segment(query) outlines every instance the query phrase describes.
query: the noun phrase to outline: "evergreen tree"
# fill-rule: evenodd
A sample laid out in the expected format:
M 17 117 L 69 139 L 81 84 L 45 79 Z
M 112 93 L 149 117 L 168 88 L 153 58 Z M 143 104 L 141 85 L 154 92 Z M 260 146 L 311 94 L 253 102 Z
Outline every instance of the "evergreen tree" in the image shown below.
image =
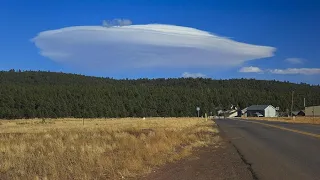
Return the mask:
M 307 105 L 320 105 L 320 85 L 310 85 L 303 83 L 297 84 L 286 82 L 257 80 L 251 79 L 239 79 L 223 80 L 182 78 L 178 79 L 156 79 L 116 80 L 108 78 L 101 78 L 70 74 L 36 71 L 19 71 L 12 70 L 8 71 L 0 71 L 0 119 L 27 118 L 44 118 L 75 117 L 79 118 L 86 117 L 118 117 L 173 116 L 198 116 L 195 110 L 196 106 L 200 106 L 202 114 L 212 112 L 213 115 L 217 114 L 217 110 L 230 108 L 231 104 L 244 108 L 254 104 L 271 104 L 275 106 L 279 106 L 283 112 L 291 108 L 291 91 L 295 91 L 295 100 L 294 109 L 297 110 L 303 109 L 303 98 L 307 98 Z

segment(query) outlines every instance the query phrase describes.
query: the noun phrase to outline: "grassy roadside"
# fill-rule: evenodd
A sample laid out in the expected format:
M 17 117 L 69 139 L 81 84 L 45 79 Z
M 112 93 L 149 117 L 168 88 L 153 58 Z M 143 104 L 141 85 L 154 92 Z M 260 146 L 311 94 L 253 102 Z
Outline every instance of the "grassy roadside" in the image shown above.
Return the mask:
M 301 123 L 316 124 L 320 124 L 320 117 L 293 117 L 295 118 L 289 117 L 280 117 L 276 118 L 260 117 L 245 117 L 241 119 L 254 120 L 258 120 L 275 121 L 283 122 L 294 123 Z
M 150 172 L 152 168 L 183 158 L 191 154 L 193 148 L 205 146 L 211 143 L 216 143 L 220 140 L 217 135 L 218 131 L 212 121 L 206 121 L 196 118 L 152 118 L 144 120 L 140 119 L 127 118 L 125 119 L 85 119 L 83 124 L 82 119 L 35 120 L 23 120 L 1 121 L 0 130 L 0 179 L 118 179 L 130 177 L 135 177 Z

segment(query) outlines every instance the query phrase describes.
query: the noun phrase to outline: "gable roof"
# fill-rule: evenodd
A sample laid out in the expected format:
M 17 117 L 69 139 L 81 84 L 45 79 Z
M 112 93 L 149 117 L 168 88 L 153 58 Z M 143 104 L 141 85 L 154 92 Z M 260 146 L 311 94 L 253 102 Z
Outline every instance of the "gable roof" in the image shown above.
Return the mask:
M 253 105 L 249 107 L 248 106 L 247 110 L 264 110 L 268 107 L 272 105 Z
M 293 111 L 292 114 L 295 115 L 304 114 L 306 113 L 302 110 L 298 111 Z
M 248 108 L 248 107 L 241 110 L 243 112 L 241 113 L 246 113 Z

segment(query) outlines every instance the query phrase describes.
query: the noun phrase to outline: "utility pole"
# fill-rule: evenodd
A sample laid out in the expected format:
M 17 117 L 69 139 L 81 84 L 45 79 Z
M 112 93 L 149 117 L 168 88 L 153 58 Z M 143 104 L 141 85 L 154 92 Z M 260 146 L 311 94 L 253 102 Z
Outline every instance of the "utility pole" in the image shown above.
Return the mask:
M 315 108 L 314 110 L 315 106 L 313 106 L 313 124 L 315 124 Z
M 293 116 L 293 112 L 292 114 L 293 109 L 294 97 L 294 91 L 292 91 L 292 97 L 291 110 L 291 117 Z

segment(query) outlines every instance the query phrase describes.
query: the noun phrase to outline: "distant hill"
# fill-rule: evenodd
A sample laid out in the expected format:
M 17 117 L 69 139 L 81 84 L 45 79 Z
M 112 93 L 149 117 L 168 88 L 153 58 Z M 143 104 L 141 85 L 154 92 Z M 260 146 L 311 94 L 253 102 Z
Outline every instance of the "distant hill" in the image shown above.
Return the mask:
M 270 104 L 280 107 L 281 111 L 285 111 L 291 107 L 291 92 L 295 89 L 295 97 L 294 110 L 303 109 L 303 98 L 307 98 L 307 105 L 320 104 L 320 86 L 313 86 L 306 84 L 295 84 L 287 82 L 257 80 L 251 79 L 240 79 L 222 80 L 182 78 L 176 79 L 148 79 L 126 80 L 118 80 L 107 78 L 90 77 L 81 75 L 49 72 L 34 71 L 18 72 L 13 70 L 9 71 L 0 71 L 0 119 L 47 117 L 55 118 L 60 117 L 115 117 L 174 116 L 196 116 L 196 106 L 201 107 L 201 113 L 210 112 L 215 114 L 217 109 L 228 108 L 231 104 L 239 106 L 243 108 L 253 104 Z

